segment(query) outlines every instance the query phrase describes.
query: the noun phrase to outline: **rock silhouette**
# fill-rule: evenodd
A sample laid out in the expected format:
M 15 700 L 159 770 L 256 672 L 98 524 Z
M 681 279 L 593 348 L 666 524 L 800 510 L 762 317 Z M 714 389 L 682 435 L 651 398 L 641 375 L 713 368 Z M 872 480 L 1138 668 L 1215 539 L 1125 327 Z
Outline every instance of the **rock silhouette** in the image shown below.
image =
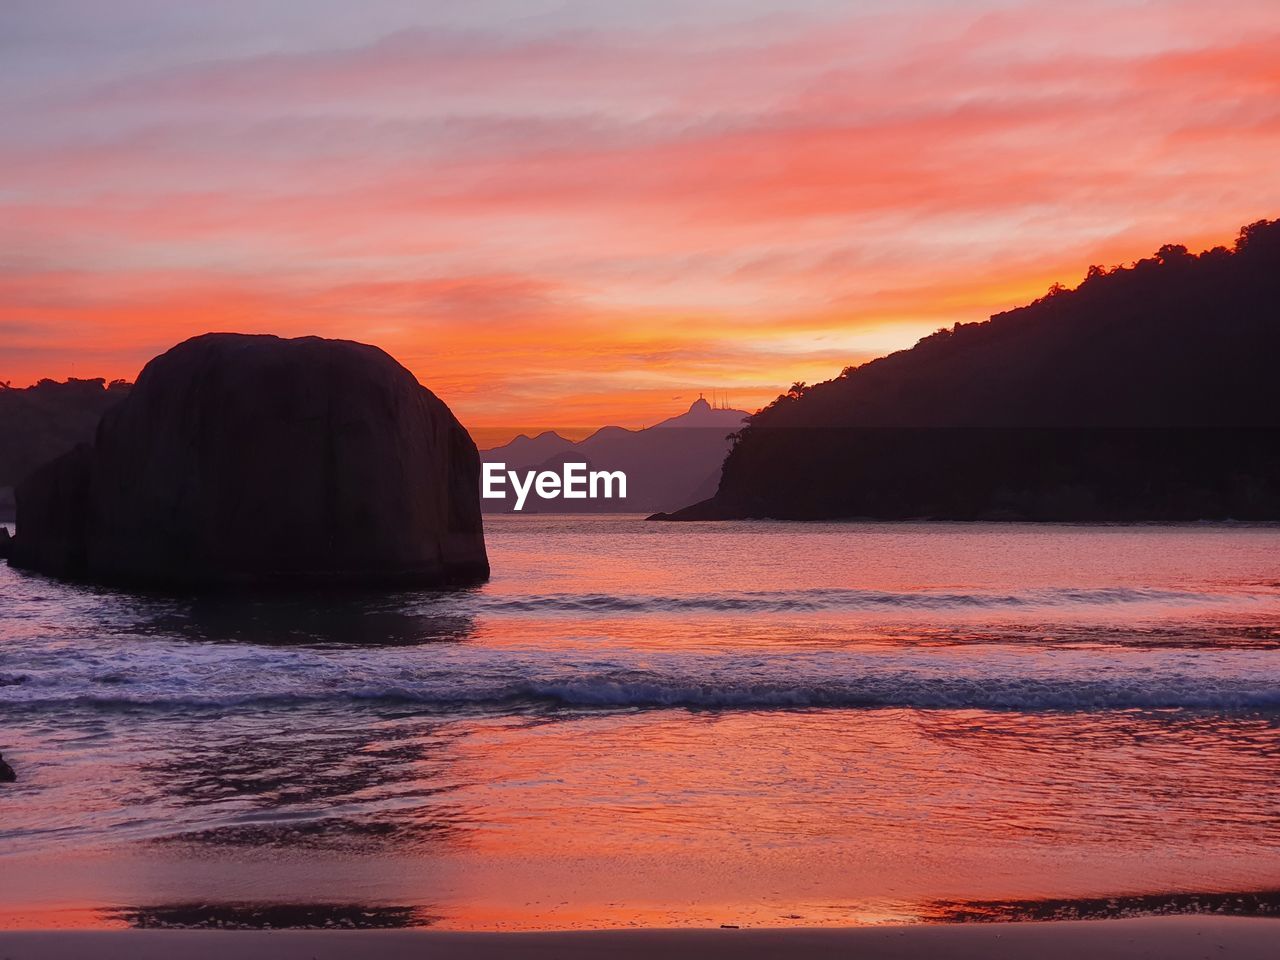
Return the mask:
M 170 587 L 299 585 L 332 583 L 428 585 L 483 580 L 489 572 L 479 507 L 479 460 L 475 444 L 445 405 L 384 351 L 366 344 L 309 337 L 286 339 L 265 335 L 207 334 L 184 342 L 149 362 L 125 400 L 104 414 L 93 444 L 80 446 L 38 469 L 17 488 L 17 532 L 10 563 L 61 577 L 109 583 Z
M 1196 255 L 1177 245 L 1165 245 L 1153 257 L 1108 271 L 1094 266 L 1077 290 L 1055 286 L 1043 299 L 984 321 L 944 328 L 909 349 L 845 370 L 837 379 L 814 385 L 798 384 L 750 419 L 727 458 L 716 495 L 661 519 L 776 518 L 780 519 L 881 518 L 1167 521 L 1210 519 L 1280 520 L 1280 382 L 1274 363 L 1280 348 L 1280 221 L 1260 221 L 1243 229 L 1233 250 L 1220 247 Z
M 12 767 L 4 760 L 3 755 L 0 755 L 0 783 L 9 783 L 16 782 L 17 778 L 16 774 Z

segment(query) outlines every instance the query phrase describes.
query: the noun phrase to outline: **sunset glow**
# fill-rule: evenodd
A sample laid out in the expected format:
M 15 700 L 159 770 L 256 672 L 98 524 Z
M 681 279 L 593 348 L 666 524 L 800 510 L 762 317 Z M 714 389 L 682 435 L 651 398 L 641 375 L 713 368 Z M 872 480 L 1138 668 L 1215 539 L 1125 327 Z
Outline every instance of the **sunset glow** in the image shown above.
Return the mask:
M 0 379 L 23 385 L 42 377 L 135 377 L 143 362 L 183 338 L 210 330 L 324 335 L 378 343 L 403 362 L 482 439 L 502 439 L 519 428 L 650 424 L 712 388 L 753 410 L 797 380 L 825 380 L 845 366 L 907 345 L 939 326 L 975 320 L 1038 296 L 1053 282 L 1078 283 L 1089 264 L 1130 262 L 1173 240 L 1197 249 L 1230 241 L 1240 224 L 1280 213 L 1280 12 L 1273 0 L 1048 3 L 1040 0 L 805 2 L 594 4 L 479 2 L 459 6 L 376 0 L 361 5 L 228 2 L 212 5 L 68 0 L 5 5 L 0 22 Z

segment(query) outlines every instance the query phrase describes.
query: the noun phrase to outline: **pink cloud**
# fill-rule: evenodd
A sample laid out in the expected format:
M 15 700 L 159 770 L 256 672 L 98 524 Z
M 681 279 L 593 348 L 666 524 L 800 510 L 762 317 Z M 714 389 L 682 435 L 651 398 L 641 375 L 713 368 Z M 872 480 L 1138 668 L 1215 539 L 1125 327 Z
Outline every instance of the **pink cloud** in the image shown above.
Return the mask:
M 1239 224 L 1280 212 L 1273 158 L 1280 147 L 1280 18 L 1273 3 L 1241 0 L 1229 12 L 1181 1 L 1151 5 L 1094 0 L 1073 6 L 1032 1 L 1009 8 L 912 9 L 823 21 L 795 18 L 627 33 L 600 28 L 535 37 L 406 29 L 365 45 L 194 62 L 27 97 L 0 138 L 0 250 L 0 322 L 21 333 L 21 351 L 0 352 L 0 379 L 63 374 L 73 338 L 112 375 L 129 375 L 156 346 L 209 325 L 324 332 L 381 339 L 450 388 L 481 422 L 512 416 L 491 385 L 554 421 L 556 409 L 597 410 L 608 390 L 570 386 L 592 376 L 614 384 L 619 419 L 668 390 L 731 377 L 761 403 L 774 387 L 835 373 L 858 343 L 939 323 L 974 319 L 1081 275 L 1088 263 L 1135 259 L 1166 241 L 1224 242 Z

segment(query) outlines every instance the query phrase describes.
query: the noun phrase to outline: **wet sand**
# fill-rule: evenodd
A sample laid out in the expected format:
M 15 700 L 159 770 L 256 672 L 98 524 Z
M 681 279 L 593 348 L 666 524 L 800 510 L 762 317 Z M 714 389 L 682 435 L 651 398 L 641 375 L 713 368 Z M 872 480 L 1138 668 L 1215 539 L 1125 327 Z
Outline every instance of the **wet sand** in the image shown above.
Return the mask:
M 236 960 L 320 960 L 356 956 L 483 960 L 522 957 L 574 960 L 599 957 L 624 960 L 665 956 L 667 960 L 731 958 L 829 958 L 857 956 L 861 960 L 909 960 L 944 957 L 954 960 L 998 960 L 1009 958 L 1117 960 L 1121 958 L 1272 960 L 1280 937 L 1280 921 L 1254 918 L 1167 917 L 1124 920 L 996 924 L 891 926 L 811 930 L 654 930 L 500 933 L 425 931 L 269 931 L 265 932 L 161 931 L 21 931 L 0 933 L 0 955 L 8 960 L 62 960 L 90 956 L 100 960 L 159 960 L 179 956 L 189 960 L 235 956 Z

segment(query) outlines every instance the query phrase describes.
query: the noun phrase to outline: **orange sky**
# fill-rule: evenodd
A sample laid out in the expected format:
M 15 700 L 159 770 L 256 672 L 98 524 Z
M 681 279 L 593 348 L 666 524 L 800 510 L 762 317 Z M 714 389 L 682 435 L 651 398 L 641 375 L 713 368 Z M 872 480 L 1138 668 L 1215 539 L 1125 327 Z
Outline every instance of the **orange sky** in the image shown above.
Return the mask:
M 794 381 L 827 379 L 844 366 L 909 344 L 938 326 L 977 319 L 1040 295 L 1054 281 L 1076 284 L 1089 264 L 1128 262 L 1172 241 L 1196 248 L 1230 241 L 1241 224 L 1280 213 L 1280 5 L 1273 0 L 1020 2 L 1016 0 L 869 0 L 859 3 L 707 0 L 698 4 L 527 3 L 491 0 L 430 12 L 400 1 L 170 5 L 153 0 L 66 0 L 0 11 L 0 380 L 96 376 L 133 378 L 149 356 L 208 329 L 341 336 L 377 343 L 405 363 L 485 440 L 523 429 L 654 423 L 712 388 L 752 410 Z

